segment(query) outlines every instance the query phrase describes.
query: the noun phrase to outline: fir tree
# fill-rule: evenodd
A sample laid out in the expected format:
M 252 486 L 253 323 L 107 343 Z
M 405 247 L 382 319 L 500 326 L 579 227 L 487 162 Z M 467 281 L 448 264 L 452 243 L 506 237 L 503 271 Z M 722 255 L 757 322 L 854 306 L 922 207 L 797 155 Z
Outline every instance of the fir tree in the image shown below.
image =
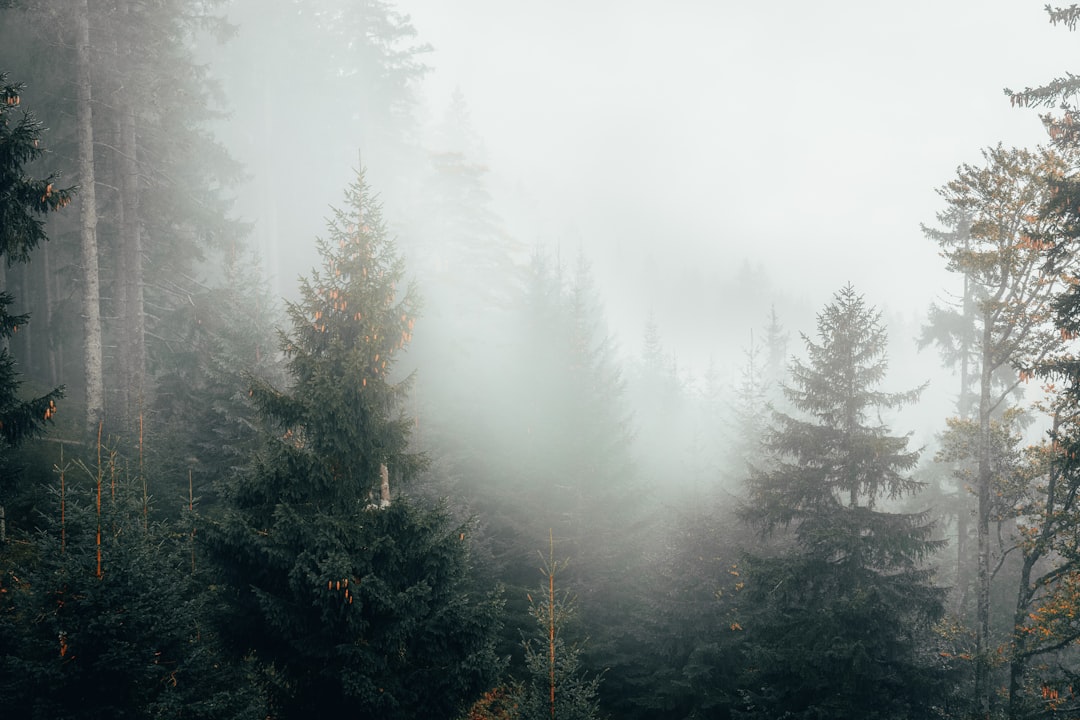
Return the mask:
M 920 564 L 935 547 L 923 514 L 898 514 L 877 509 L 877 502 L 914 493 L 920 485 L 906 474 L 915 466 L 919 453 L 907 449 L 907 437 L 892 436 L 880 419 L 880 411 L 914 401 L 920 392 L 886 393 L 877 389 L 886 374 L 886 336 L 878 314 L 848 285 L 818 316 L 818 342 L 804 337 L 809 362 L 794 361 L 786 396 L 802 418 L 778 413 L 766 443 L 776 459 L 772 467 L 752 469 L 746 517 L 767 533 L 789 527 L 797 543 L 772 557 L 749 557 L 745 570 L 746 673 L 742 679 L 745 717 L 828 717 L 895 718 L 927 715 L 936 698 L 934 668 L 920 653 L 927 625 L 942 613 L 942 592 Z
M 224 517 L 209 531 L 211 549 L 232 592 L 232 606 L 225 618 L 226 635 L 238 657 L 255 653 L 270 691 L 270 713 L 285 718 L 342 712 L 391 718 L 450 717 L 492 683 L 497 666 L 491 639 L 498 628 L 498 599 L 468 592 L 468 527 L 450 526 L 445 512 L 416 507 L 400 494 L 402 487 L 425 462 L 408 448 L 411 420 L 400 410 L 410 379 L 394 377 L 394 361 L 409 342 L 417 302 L 412 287 L 403 287 L 404 268 L 386 231 L 379 206 L 366 190 L 362 176 L 346 192 L 346 209 L 334 211 L 327 240 L 318 242 L 323 267 L 301 282 L 302 301 L 287 306 L 293 327 L 280 338 L 293 386 L 282 391 L 256 378 L 252 398 L 268 426 L 266 444 L 229 490 Z

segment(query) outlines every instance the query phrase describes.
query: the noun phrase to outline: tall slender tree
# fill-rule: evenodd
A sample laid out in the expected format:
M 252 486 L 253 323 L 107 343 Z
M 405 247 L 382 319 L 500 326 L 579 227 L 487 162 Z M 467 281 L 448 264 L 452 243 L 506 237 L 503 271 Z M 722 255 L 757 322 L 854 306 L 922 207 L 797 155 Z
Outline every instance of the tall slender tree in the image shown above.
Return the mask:
M 80 184 L 80 232 L 85 388 L 85 431 L 89 437 L 105 417 L 105 392 L 103 379 L 101 301 L 97 235 L 98 225 L 95 154 L 94 99 L 90 30 L 90 13 L 89 0 L 79 0 L 75 7 L 75 46 L 76 120 L 78 144 L 78 173 Z
M 1044 682 L 1032 689 L 1027 672 L 1032 659 L 1073 645 L 1080 629 L 1076 623 L 1080 567 L 1074 538 L 1080 518 L 1076 507 L 1080 470 L 1076 459 L 1080 456 L 1080 363 L 1076 359 L 1075 339 L 1080 336 L 1080 292 L 1076 262 L 1080 248 L 1080 183 L 1075 173 L 1075 158 L 1080 149 L 1080 77 L 1068 72 L 1039 86 L 1004 91 L 1014 106 L 1047 110 L 1040 116 L 1055 150 L 1070 160 L 1066 168 L 1044 172 L 1049 198 L 1040 209 L 1039 221 L 1030 236 L 1039 244 L 1048 274 L 1065 278 L 1053 299 L 1054 324 L 1064 345 L 1041 362 L 1030 363 L 1023 370 L 1046 380 L 1053 422 L 1047 443 L 1033 450 L 1032 476 L 1019 511 L 1022 515 L 1019 544 L 1024 556 L 1014 613 L 1010 676 L 1010 717 L 1023 717 L 1025 712 L 1048 709 L 1076 712 L 1076 698 L 1067 690 L 1077 674 L 1062 664 L 1056 682 Z M 1078 6 L 1045 6 L 1050 22 L 1075 32 L 1080 15 Z
M 534 599 L 530 594 L 530 613 L 535 623 L 534 633 L 524 635 L 523 643 L 528 674 L 512 695 L 516 705 L 515 717 L 521 720 L 547 720 L 551 718 L 566 720 L 590 720 L 599 717 L 598 689 L 602 678 L 586 675 L 581 662 L 582 646 L 570 638 L 570 624 L 575 614 L 574 596 L 555 581 L 567 562 L 555 560 L 553 537 L 549 535 L 549 553 L 542 568 L 544 579 Z
M 1051 302 L 1066 280 L 1059 274 L 1044 272 L 1045 237 L 1049 227 L 1042 213 L 1052 198 L 1051 177 L 1063 175 L 1066 159 L 1050 150 L 1007 149 L 999 145 L 984 151 L 983 166 L 961 165 L 956 178 L 939 190 L 948 207 L 939 217 L 946 229 L 927 231 L 927 235 L 938 243 L 951 271 L 963 275 L 975 309 L 963 322 L 973 322 L 978 374 L 976 415 L 979 428 L 976 454 L 978 466 L 974 485 L 977 499 L 976 520 L 977 542 L 975 700 L 980 713 L 987 714 L 991 700 L 991 620 L 990 595 L 992 564 L 991 534 L 993 469 L 991 421 L 1007 407 L 1009 398 L 1022 383 L 1016 367 L 1037 364 L 1061 345 L 1061 335 L 1053 328 Z M 969 331 L 960 326 L 961 339 Z M 962 403 L 967 389 L 961 388 Z

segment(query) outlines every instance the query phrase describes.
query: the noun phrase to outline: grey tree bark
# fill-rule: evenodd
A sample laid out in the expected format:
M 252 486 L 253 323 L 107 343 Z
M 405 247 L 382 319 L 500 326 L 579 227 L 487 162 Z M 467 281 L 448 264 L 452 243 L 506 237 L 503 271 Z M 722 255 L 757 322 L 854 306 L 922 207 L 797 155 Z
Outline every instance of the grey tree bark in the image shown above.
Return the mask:
M 83 301 L 85 394 L 86 406 L 85 420 L 87 432 L 92 433 L 105 418 L 102 354 L 102 338 L 97 231 L 97 214 L 95 186 L 94 139 L 89 21 L 90 13 L 88 0 L 78 0 L 74 8 L 76 31 L 75 43 L 76 57 L 76 121 L 78 145 L 79 198 L 80 210 L 80 235 Z

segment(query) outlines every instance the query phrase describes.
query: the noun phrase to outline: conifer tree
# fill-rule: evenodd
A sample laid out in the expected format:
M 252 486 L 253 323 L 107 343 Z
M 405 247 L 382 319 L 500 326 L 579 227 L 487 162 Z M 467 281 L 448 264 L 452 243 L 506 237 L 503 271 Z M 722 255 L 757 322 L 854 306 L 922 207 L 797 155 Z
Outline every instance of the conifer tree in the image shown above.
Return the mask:
M 24 84 L 9 82 L 6 73 L 0 72 L 0 254 L 0 275 L 15 262 L 27 260 L 32 249 L 47 240 L 42 216 L 67 205 L 73 195 L 73 188 L 57 188 L 58 174 L 53 173 L 43 179 L 28 176 L 26 166 L 41 158 L 46 150 L 40 145 L 44 126 L 33 114 L 20 108 Z M 12 475 L 6 461 L 6 450 L 41 432 L 56 412 L 56 401 L 63 397 L 63 388 L 56 388 L 39 397 L 28 399 L 19 397 L 20 380 L 7 340 L 30 319 L 26 314 L 13 315 L 7 310 L 14 300 L 10 293 L 0 290 L 0 446 L 0 471 L 5 481 L 0 487 L 2 494 Z M 0 493 L 0 543 L 4 542 L 6 531 L 4 498 Z
M 282 391 L 259 379 L 252 380 L 252 397 L 267 426 L 266 443 L 228 492 L 224 517 L 208 532 L 211 550 L 233 594 L 225 622 L 227 637 L 238 657 L 255 653 L 270 688 L 270 713 L 283 718 L 347 712 L 366 717 L 449 717 L 491 684 L 497 667 L 490 640 L 498 629 L 498 600 L 492 596 L 474 597 L 468 586 L 467 527 L 450 526 L 445 511 L 416 507 L 399 493 L 425 460 L 408 449 L 411 421 L 400 408 L 410 381 L 394 376 L 394 362 L 410 340 L 417 301 L 412 287 L 403 287 L 404 267 L 361 175 L 346 191 L 346 208 L 333 211 L 328 239 L 317 241 L 323 266 L 301 281 L 301 301 L 287 306 L 293 326 L 280 337 L 293 385 Z
M 886 374 L 886 335 L 878 314 L 849 285 L 818 316 L 818 341 L 804 337 L 809 362 L 794 361 L 785 393 L 800 417 L 778 413 L 766 441 L 776 460 L 769 468 L 752 468 L 746 517 L 767 533 L 789 528 L 796 543 L 774 556 L 749 557 L 744 571 L 745 591 L 746 671 L 741 683 L 744 705 L 741 717 L 831 717 L 896 718 L 927 715 L 936 698 L 934 668 L 919 652 L 929 622 L 941 615 L 943 595 L 921 563 L 939 543 L 931 539 L 924 513 L 904 514 L 881 511 L 876 503 L 914 493 L 920 485 L 909 476 L 920 454 L 907 448 L 907 436 L 894 436 L 880 419 L 880 411 L 915 401 L 921 389 L 891 394 L 878 389 Z
M 1076 358 L 1076 338 L 1080 336 L 1080 289 L 1076 281 L 1078 251 L 1080 247 L 1080 182 L 1075 174 L 1076 154 L 1080 149 L 1079 76 L 1068 72 L 1041 85 L 1019 91 L 1005 90 L 1013 106 L 1046 109 L 1041 117 L 1055 151 L 1070 161 L 1060 171 L 1043 173 L 1050 197 L 1030 224 L 1029 234 L 1046 264 L 1047 275 L 1066 279 L 1052 298 L 1053 323 L 1063 344 L 1041 362 L 1026 364 L 1024 376 L 1044 378 L 1051 396 L 1047 407 L 1053 418 L 1047 444 L 1031 449 L 1031 476 L 1022 505 L 1017 509 L 1020 520 L 1018 544 L 1023 554 L 1011 641 L 1009 711 L 1011 719 L 1048 711 L 1076 712 L 1077 704 L 1072 688 L 1078 674 L 1069 663 L 1052 662 L 1058 651 L 1069 653 L 1080 635 L 1078 623 L 1080 560 L 1075 539 L 1080 519 L 1076 499 L 1080 493 L 1080 363 Z M 1080 7 L 1045 6 L 1050 22 L 1075 32 L 1080 16 Z M 1041 656 L 1042 672 L 1031 672 L 1035 659 Z
M 966 315 L 951 317 L 939 309 L 931 335 L 964 370 L 964 357 L 974 349 L 971 377 L 978 373 L 973 394 L 961 387 L 959 409 L 976 414 L 978 429 L 972 454 L 979 464 L 973 485 L 976 496 L 976 652 L 974 698 L 982 714 L 988 712 L 992 700 L 991 581 L 994 563 L 991 523 L 994 501 L 993 489 L 992 420 L 1002 415 L 1024 378 L 1016 368 L 1037 365 L 1060 348 L 1064 336 L 1053 328 L 1051 301 L 1068 284 L 1065 273 L 1046 272 L 1045 251 L 1053 245 L 1054 221 L 1044 216 L 1045 207 L 1057 201 L 1056 179 L 1065 175 L 1070 156 L 1043 148 L 1033 151 L 996 146 L 985 150 L 983 166 L 961 165 L 955 178 L 938 191 L 948 206 L 938 217 L 944 228 L 923 231 L 939 245 L 951 271 L 961 274 L 965 281 Z M 1075 262 L 1076 249 L 1061 247 L 1059 256 L 1061 270 Z
M 215 608 L 202 576 L 193 566 L 191 552 L 177 526 L 150 520 L 140 484 L 122 472 L 116 451 L 102 446 L 97 466 L 60 461 L 54 482 L 38 503 L 40 528 L 36 532 L 18 531 L 18 542 L 0 550 L 0 709 L 6 717 L 96 719 L 128 717 L 248 719 L 262 718 L 259 685 L 242 663 L 228 664 L 204 620 Z
M 153 365 L 157 381 L 157 424 L 161 431 L 149 450 L 150 462 L 160 474 L 175 481 L 173 487 L 158 487 L 154 494 L 169 501 L 187 497 L 189 478 L 204 512 L 214 507 L 219 484 L 236 474 L 259 444 L 258 421 L 248 391 L 252 375 L 280 385 L 286 381 L 282 357 L 276 350 L 276 326 L 281 315 L 258 262 L 230 256 L 225 265 L 221 286 L 202 291 L 160 324 L 165 344 L 154 346 Z
M 535 634 L 526 637 L 523 641 L 528 676 L 515 690 L 514 697 L 517 707 L 514 717 L 520 720 L 547 720 L 551 718 L 562 720 L 591 720 L 600 716 L 597 697 L 601 679 L 597 676 L 587 677 L 581 662 L 582 646 L 568 639 L 569 624 L 575 614 L 574 598 L 568 591 L 556 585 L 556 576 L 566 566 L 566 561 L 555 561 L 553 539 L 550 535 L 549 554 L 542 569 L 544 580 L 537 590 L 537 598 L 530 597 L 530 614 L 536 624 Z

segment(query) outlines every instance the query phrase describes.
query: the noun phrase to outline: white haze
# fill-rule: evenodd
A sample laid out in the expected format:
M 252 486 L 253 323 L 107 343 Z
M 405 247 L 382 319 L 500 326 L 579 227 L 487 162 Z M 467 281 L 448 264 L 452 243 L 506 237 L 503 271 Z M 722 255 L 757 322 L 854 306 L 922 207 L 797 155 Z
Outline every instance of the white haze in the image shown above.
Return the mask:
M 952 178 L 959 163 L 980 163 L 980 149 L 996 143 L 1031 147 L 1047 140 L 1035 111 L 1011 108 L 1002 88 L 1039 84 L 1073 69 L 1077 36 L 1049 24 L 1041 1 L 925 0 L 895 4 L 858 0 L 751 2 L 560 0 L 532 3 L 498 0 L 409 0 L 399 5 L 434 49 L 422 96 L 434 119 L 457 88 L 465 95 L 476 131 L 485 143 L 493 191 L 508 206 L 526 196 L 535 212 L 511 227 L 524 240 L 588 246 L 606 301 L 607 313 L 628 354 L 638 351 L 643 318 L 655 308 L 666 343 L 692 367 L 722 349 L 707 346 L 713 308 L 699 308 L 679 297 L 661 296 L 641 281 L 653 267 L 667 265 L 673 273 L 713 268 L 715 281 L 734 278 L 743 264 L 761 268 L 771 285 L 805 313 L 781 318 L 791 330 L 813 333 L 812 314 L 849 281 L 886 312 L 895 344 L 909 344 L 930 303 L 956 286 L 933 246 L 920 232 L 920 223 L 932 224 L 941 204 L 934 190 Z M 933 352 L 893 361 L 909 385 L 937 373 Z M 743 342 L 765 323 L 766 308 L 747 306 Z M 948 412 L 949 397 L 927 407 L 928 420 Z
M 591 258 L 608 319 L 626 358 L 637 356 L 647 314 L 655 312 L 666 349 L 699 378 L 709 357 L 718 357 L 733 383 L 752 329 L 760 332 L 773 302 L 793 337 L 788 351 L 799 354 L 798 332 L 814 333 L 813 314 L 849 281 L 885 314 L 893 341 L 894 390 L 909 387 L 941 372 L 933 352 L 915 353 L 912 340 L 929 304 L 957 286 L 920 230 L 942 206 L 934 190 L 952 178 L 959 163 L 980 161 L 980 149 L 996 143 L 1031 147 L 1046 140 L 1035 111 L 1011 108 L 1002 90 L 1042 83 L 1071 69 L 1078 36 L 1049 25 L 1041 1 L 919 0 L 896 4 L 849 0 L 754 2 L 675 0 L 663 3 L 628 0 L 402 0 L 395 5 L 435 49 L 424 57 L 431 70 L 417 90 L 421 120 L 430 137 L 456 88 L 463 94 L 484 152 L 494 209 L 519 242 L 559 247 L 567 259 L 581 249 Z M 312 167 L 296 149 L 304 174 L 294 211 L 313 221 L 288 228 L 298 239 L 320 233 L 327 206 L 337 201 L 357 158 L 345 152 L 335 167 Z M 263 248 L 283 294 L 294 295 L 295 275 L 314 265 L 314 251 L 294 238 L 288 247 Z M 918 426 L 939 428 L 953 392 L 941 390 L 919 411 Z M 725 307 L 700 306 L 704 286 L 732 285 Z M 255 159 L 275 151 L 251 147 L 238 154 L 251 167 Z M 302 111 L 317 123 L 335 122 L 306 105 Z M 243 106 L 233 115 L 240 129 L 252 119 Z
M 978 162 L 980 148 L 999 142 L 1032 147 L 1046 138 L 1035 113 L 1011 108 L 1001 89 L 1039 83 L 1070 69 L 1077 37 L 1048 23 L 1041 2 L 998 1 L 877 3 L 861 1 L 743 3 L 677 0 L 670 2 L 552 0 L 541 4 L 495 0 L 409 0 L 399 5 L 434 49 L 424 95 L 430 107 L 441 111 L 455 87 L 464 92 L 499 188 L 526 192 L 549 215 L 546 234 L 572 228 L 598 253 L 627 265 L 651 255 L 733 266 L 744 258 L 763 263 L 775 280 L 821 301 L 849 279 L 868 291 L 877 303 L 921 313 L 944 279 L 935 249 L 919 235 L 919 222 L 931 223 L 940 205 L 933 190 L 951 178 L 960 162 Z

